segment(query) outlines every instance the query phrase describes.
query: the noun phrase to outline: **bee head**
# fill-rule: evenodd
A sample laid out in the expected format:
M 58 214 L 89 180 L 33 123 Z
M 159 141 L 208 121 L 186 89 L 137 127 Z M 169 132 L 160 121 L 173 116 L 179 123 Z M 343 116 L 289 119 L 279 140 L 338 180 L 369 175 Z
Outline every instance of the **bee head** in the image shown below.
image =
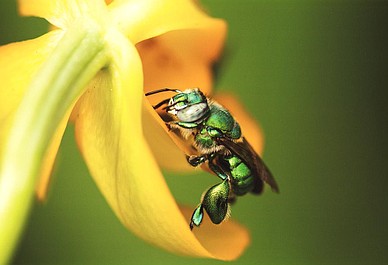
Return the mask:
M 166 109 L 167 112 L 171 114 L 176 116 L 180 121 L 185 122 L 194 122 L 202 119 L 208 116 L 210 111 L 207 98 L 198 88 L 189 88 L 177 94 L 171 98 Z

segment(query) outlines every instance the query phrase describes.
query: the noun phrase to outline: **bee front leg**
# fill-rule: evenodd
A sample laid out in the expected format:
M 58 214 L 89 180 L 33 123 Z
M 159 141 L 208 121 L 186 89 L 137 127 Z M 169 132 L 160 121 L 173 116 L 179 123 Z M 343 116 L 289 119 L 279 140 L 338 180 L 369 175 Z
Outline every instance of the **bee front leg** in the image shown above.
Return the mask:
M 207 160 L 208 160 L 208 156 L 206 155 L 196 156 L 198 155 L 186 155 L 186 159 L 189 164 L 194 167 L 196 167 L 202 164 L 203 163 Z
M 176 128 L 180 127 L 186 129 L 193 129 L 199 126 L 198 125 L 198 124 L 193 122 L 189 122 L 173 121 L 169 121 L 171 122 L 166 122 L 166 126 L 170 129 L 172 128 Z

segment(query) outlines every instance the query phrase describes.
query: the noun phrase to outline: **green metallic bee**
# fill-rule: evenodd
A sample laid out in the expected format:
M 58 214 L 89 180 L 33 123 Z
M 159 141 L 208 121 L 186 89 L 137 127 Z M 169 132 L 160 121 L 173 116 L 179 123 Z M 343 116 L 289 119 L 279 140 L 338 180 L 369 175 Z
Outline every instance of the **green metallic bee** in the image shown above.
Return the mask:
M 214 174 L 221 178 L 222 182 L 211 187 L 204 194 L 200 203 L 194 211 L 190 223 L 190 229 L 201 224 L 203 217 L 203 209 L 207 212 L 212 222 L 218 224 L 228 217 L 229 209 L 229 203 L 234 201 L 236 196 L 242 196 L 250 192 L 254 194 L 260 194 L 263 189 L 263 182 L 269 184 L 273 191 L 278 192 L 279 188 L 274 178 L 260 157 L 242 135 L 240 126 L 229 111 L 216 102 L 208 98 L 197 88 L 192 88 L 182 91 L 176 89 L 164 88 L 146 93 L 147 96 L 163 92 L 176 92 L 174 96 L 164 100 L 155 105 L 154 110 L 166 105 L 163 109 L 171 120 L 165 121 L 168 128 L 174 130 L 197 151 L 198 155 L 186 155 L 188 163 L 195 167 L 205 163 Z

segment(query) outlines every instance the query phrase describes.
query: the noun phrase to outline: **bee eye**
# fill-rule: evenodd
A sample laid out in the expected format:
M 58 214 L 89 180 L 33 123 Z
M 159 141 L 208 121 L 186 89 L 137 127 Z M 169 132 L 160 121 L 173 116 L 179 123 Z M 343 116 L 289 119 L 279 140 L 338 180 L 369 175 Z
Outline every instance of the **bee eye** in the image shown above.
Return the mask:
M 208 110 L 209 112 L 208 105 L 205 103 L 198 103 L 200 104 L 189 105 L 191 106 L 186 105 L 184 108 L 180 109 L 175 108 L 178 110 L 177 115 L 180 121 L 187 122 L 194 122 L 201 119 L 202 118 L 206 117 L 207 114 L 208 116 Z
M 189 103 L 185 100 L 186 101 L 177 102 L 174 106 L 174 107 L 176 110 L 180 110 L 186 108 L 188 104 Z

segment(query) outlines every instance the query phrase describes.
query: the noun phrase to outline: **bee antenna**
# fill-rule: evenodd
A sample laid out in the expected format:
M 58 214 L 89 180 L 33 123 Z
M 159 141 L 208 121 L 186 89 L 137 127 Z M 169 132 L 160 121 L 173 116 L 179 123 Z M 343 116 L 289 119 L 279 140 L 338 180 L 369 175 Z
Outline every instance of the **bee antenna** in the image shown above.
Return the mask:
M 168 103 L 170 99 L 166 99 L 153 106 L 154 109 L 157 109 L 163 105 Z M 163 108 L 165 109 L 168 107 Z
M 177 89 L 165 88 L 161 88 L 163 89 L 160 89 L 152 91 L 146 93 L 145 96 L 147 96 L 163 92 L 174 92 L 179 93 L 183 92 Z

